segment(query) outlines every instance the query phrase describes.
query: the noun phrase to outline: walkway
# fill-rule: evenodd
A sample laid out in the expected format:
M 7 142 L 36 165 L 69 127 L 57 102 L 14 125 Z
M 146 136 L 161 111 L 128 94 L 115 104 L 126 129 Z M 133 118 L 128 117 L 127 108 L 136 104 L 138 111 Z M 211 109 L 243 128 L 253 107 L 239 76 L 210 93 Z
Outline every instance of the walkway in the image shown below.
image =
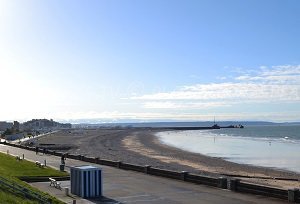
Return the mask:
M 152 176 L 136 172 L 123 170 L 111 167 L 88 163 L 86 162 L 68 159 L 66 161 L 66 170 L 69 171 L 70 166 L 88 165 L 99 166 L 103 172 L 103 188 L 104 198 L 101 200 L 86 200 L 75 197 L 77 204 L 80 203 L 145 203 L 158 204 L 178 203 L 217 204 L 241 204 L 239 203 L 248 204 L 269 204 L 286 203 L 285 201 L 259 196 L 238 193 L 206 186 L 202 185 L 197 185 L 185 182 L 159 177 Z M 11 155 L 25 155 L 25 159 L 33 161 L 40 161 L 42 164 L 46 159 L 47 165 L 58 169 L 60 162 L 60 157 L 49 155 L 35 154 L 35 152 L 8 146 L 0 145 L 0 152 L 6 153 L 7 149 Z M 49 182 L 41 182 L 32 184 L 40 189 L 53 195 L 67 203 L 72 203 L 73 198 L 64 195 L 64 192 L 49 186 Z M 70 181 L 65 181 L 60 185 L 63 187 L 70 187 Z

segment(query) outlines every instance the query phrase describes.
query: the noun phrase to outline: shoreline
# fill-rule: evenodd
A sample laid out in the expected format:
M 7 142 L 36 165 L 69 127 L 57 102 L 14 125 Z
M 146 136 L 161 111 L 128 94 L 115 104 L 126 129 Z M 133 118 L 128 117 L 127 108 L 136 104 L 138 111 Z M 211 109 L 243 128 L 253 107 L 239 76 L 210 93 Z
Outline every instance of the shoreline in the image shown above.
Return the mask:
M 157 137 L 160 141 L 168 146 L 176 147 L 184 151 L 201 154 L 207 156 L 220 158 L 230 162 L 254 166 L 258 166 L 283 171 L 290 171 L 300 174 L 300 166 L 297 162 L 300 158 L 298 153 L 299 151 L 299 140 L 289 140 L 281 138 L 271 138 L 236 136 L 231 135 L 227 132 L 205 131 L 168 131 L 166 132 L 160 132 L 156 134 Z
M 167 169 L 177 171 L 185 171 L 198 174 L 213 176 L 221 176 L 227 174 L 234 175 L 236 178 L 248 181 L 253 183 L 285 188 L 300 188 L 300 174 L 298 173 L 285 170 L 234 163 L 220 158 L 212 157 L 196 153 L 189 152 L 161 143 L 155 135 L 156 133 L 169 130 L 163 129 L 157 129 L 153 130 L 148 128 L 140 129 L 129 128 L 131 129 L 92 129 L 88 130 L 78 129 L 69 131 L 65 130 L 46 136 L 42 137 L 38 139 L 38 144 L 57 144 L 57 148 L 69 145 L 68 149 L 57 150 L 62 151 L 67 153 L 78 154 L 89 156 L 141 165 L 149 165 L 158 168 Z M 296 181 L 274 179 L 274 178 L 295 179 Z M 236 177 L 238 174 L 242 177 Z

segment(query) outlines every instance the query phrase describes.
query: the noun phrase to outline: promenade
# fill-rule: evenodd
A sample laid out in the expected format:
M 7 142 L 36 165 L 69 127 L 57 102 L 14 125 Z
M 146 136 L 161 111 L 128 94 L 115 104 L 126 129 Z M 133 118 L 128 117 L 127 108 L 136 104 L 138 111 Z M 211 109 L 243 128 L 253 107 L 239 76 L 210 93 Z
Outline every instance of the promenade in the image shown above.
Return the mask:
M 195 203 L 200 204 L 238 204 L 242 203 L 249 204 L 267 204 L 288 203 L 284 201 L 260 196 L 258 196 L 238 193 L 202 185 L 198 185 L 181 181 L 158 177 L 136 172 L 123 170 L 111 167 L 89 163 L 71 159 L 66 159 L 66 171 L 69 171 L 69 166 L 91 165 L 99 167 L 102 169 L 103 177 L 103 190 L 104 198 L 97 200 L 88 200 L 75 197 L 65 196 L 63 190 L 59 190 L 49 186 L 49 182 L 40 182 L 30 184 L 48 193 L 67 203 L 72 203 L 75 198 L 77 203 L 149 203 L 154 204 L 183 203 L 187 203 L 191 204 Z M 43 163 L 45 159 L 48 167 L 49 166 L 59 170 L 60 157 L 49 155 L 37 154 L 32 151 L 4 145 L 0 145 L 0 152 L 7 153 L 8 150 L 11 155 L 24 155 L 26 160 L 35 161 L 39 161 Z M 70 189 L 70 181 L 63 181 L 61 184 L 62 188 L 69 187 Z

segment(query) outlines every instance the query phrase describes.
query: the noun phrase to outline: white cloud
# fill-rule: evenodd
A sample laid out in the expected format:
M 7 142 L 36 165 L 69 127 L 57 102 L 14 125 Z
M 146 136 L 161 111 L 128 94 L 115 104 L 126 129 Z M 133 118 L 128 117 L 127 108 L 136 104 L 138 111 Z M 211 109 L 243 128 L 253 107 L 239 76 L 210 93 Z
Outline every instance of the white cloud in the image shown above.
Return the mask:
M 192 109 L 206 109 L 218 107 L 231 106 L 232 104 L 220 102 L 169 102 L 171 101 L 163 102 L 154 102 L 150 101 L 152 102 L 146 102 L 143 104 L 144 108 L 151 109 Z
M 143 104 L 144 107 L 150 109 L 176 109 L 181 108 L 183 107 L 179 104 L 178 104 L 171 102 L 147 102 Z
M 198 84 L 191 86 L 186 86 L 176 91 L 160 93 L 145 95 L 137 97 L 133 97 L 130 99 L 143 100 L 155 100 L 153 101 L 162 100 L 206 100 L 204 101 L 211 100 L 209 101 L 218 100 L 232 100 L 255 101 L 262 102 L 279 101 L 300 101 L 300 85 L 287 85 L 251 83 L 220 83 L 218 84 Z
M 288 65 L 286 66 L 278 66 L 269 68 L 267 67 L 261 67 L 259 71 L 248 70 L 245 74 L 240 72 L 240 76 L 236 77 L 234 81 L 225 83 L 198 84 L 187 86 L 183 86 L 176 90 L 169 92 L 162 92 L 131 97 L 132 100 L 146 101 L 143 103 L 145 108 L 160 109 L 201 109 L 215 107 L 222 107 L 240 103 L 267 103 L 272 102 L 281 103 L 300 102 L 300 65 L 294 66 Z
M 269 68 L 264 66 L 260 67 L 260 71 L 251 74 L 247 73 L 244 75 L 239 76 L 235 78 L 236 80 L 243 81 L 259 81 L 262 83 L 284 84 L 300 84 L 300 65 L 296 65 L 294 66 L 290 65 L 286 65 L 284 66 L 274 66 Z

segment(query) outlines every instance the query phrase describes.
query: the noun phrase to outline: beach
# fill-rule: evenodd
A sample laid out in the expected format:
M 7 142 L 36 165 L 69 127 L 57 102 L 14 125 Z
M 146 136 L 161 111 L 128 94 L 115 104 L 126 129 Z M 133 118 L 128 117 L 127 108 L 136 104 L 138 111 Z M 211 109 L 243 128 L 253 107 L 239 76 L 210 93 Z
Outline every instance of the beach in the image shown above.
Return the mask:
M 79 154 L 89 156 L 141 165 L 148 165 L 159 168 L 177 171 L 187 171 L 193 173 L 218 177 L 219 176 L 230 175 L 240 179 L 254 183 L 272 186 L 288 189 L 289 188 L 300 188 L 300 174 L 291 171 L 234 163 L 220 158 L 207 156 L 197 153 L 192 153 L 173 147 L 161 143 L 155 135 L 160 132 L 167 131 L 167 129 L 135 128 L 100 128 L 98 129 L 79 129 L 63 130 L 43 137 L 37 138 L 37 145 L 41 147 L 74 154 Z

